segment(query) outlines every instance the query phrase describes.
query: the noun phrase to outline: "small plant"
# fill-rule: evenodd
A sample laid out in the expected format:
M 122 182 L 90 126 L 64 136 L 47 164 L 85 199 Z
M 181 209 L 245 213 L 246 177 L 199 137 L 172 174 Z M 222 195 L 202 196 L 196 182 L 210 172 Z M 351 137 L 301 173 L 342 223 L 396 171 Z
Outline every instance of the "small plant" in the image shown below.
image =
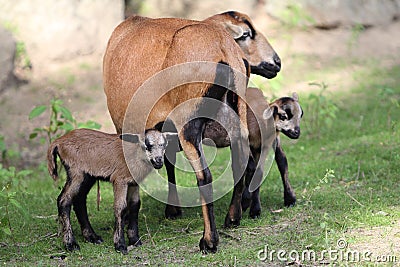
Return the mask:
M 0 164 L 0 177 L 2 177 L 2 181 L 0 184 L 1 189 L 0 194 L 0 232 L 8 235 L 12 236 L 13 230 L 10 218 L 10 214 L 16 211 L 22 213 L 26 218 L 27 212 L 16 199 L 17 192 L 24 191 L 22 183 L 26 176 L 32 174 L 32 171 L 28 170 L 16 171 L 15 167 L 10 167 L 7 169 Z
M 49 106 L 43 105 L 38 106 L 33 109 L 32 110 L 29 115 L 29 119 L 31 120 L 43 114 L 46 110 L 50 110 L 50 117 L 48 125 L 43 126 L 35 129 L 33 131 L 30 135 L 30 139 L 33 139 L 41 135 L 43 136 L 40 138 L 41 144 L 46 142 L 51 143 L 55 139 L 64 134 L 76 128 L 81 128 L 100 129 L 101 125 L 95 122 L 90 120 L 84 123 L 76 121 L 69 109 L 64 106 L 62 100 L 58 99 L 52 99 Z
M 287 5 L 286 9 L 282 12 L 281 16 L 282 22 L 283 20 L 284 25 L 290 29 L 292 28 L 305 27 L 307 24 L 311 24 L 315 23 L 315 19 L 307 13 L 305 9 L 303 8 L 301 4 L 300 4 L 293 1 Z
M 358 23 L 353 26 L 351 30 L 351 36 L 347 44 L 348 44 L 348 48 L 351 49 L 353 48 L 359 39 L 361 33 L 366 29 L 364 25 Z
M 328 87 L 324 82 L 320 83 L 313 82 L 308 85 L 316 86 L 320 89 L 318 93 L 311 93 L 306 104 L 307 124 L 310 133 L 314 133 L 317 138 L 320 138 L 321 133 L 321 129 L 326 128 L 330 128 L 335 121 L 338 108 L 334 102 L 326 96 L 326 91 Z
M 327 169 L 323 178 L 321 178 L 316 186 L 309 192 L 307 194 L 303 194 L 302 197 L 305 201 L 305 204 L 309 204 L 312 203 L 311 199 L 315 192 L 319 191 L 322 187 L 322 186 L 328 184 L 334 177 L 335 179 L 335 174 L 334 170 L 330 169 Z

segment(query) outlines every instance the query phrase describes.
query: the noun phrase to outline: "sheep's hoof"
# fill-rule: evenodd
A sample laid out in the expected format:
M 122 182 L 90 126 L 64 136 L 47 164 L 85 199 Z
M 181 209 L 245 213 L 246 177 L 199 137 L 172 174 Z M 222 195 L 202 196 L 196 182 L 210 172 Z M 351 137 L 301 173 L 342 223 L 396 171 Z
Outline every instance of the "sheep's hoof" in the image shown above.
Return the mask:
M 251 205 L 249 213 L 250 218 L 255 219 L 261 215 L 261 203 L 258 201 L 253 201 L 251 204 Z
M 250 218 L 255 219 L 259 217 L 260 217 L 261 213 L 261 209 L 258 207 L 256 208 L 251 208 L 249 214 Z
M 217 251 L 217 243 L 219 242 L 211 242 L 212 244 L 211 246 L 207 244 L 206 240 L 203 238 L 202 237 L 199 244 L 200 250 L 203 254 L 206 254 L 210 252 L 212 253 L 216 253 Z
M 135 238 L 131 240 L 129 240 L 129 246 L 133 246 L 137 247 L 142 245 L 142 243 L 140 239 L 139 238 Z
M 128 254 L 127 246 L 124 244 L 115 244 L 115 250 L 118 252 L 120 252 L 125 255 Z
M 181 207 L 177 206 L 170 205 L 166 205 L 165 212 L 165 217 L 168 219 L 176 219 L 182 217 L 182 212 Z
M 103 241 L 102 237 L 95 234 L 85 237 L 86 241 L 94 244 L 99 244 L 103 243 Z
M 240 223 L 241 218 L 237 218 L 233 219 L 230 218 L 229 213 L 228 213 L 225 219 L 224 226 L 224 228 L 232 228 L 237 227 L 241 224 Z
M 247 210 L 251 204 L 251 198 L 248 198 L 243 195 L 242 198 L 241 204 L 242 210 L 243 212 Z
M 296 202 L 296 197 L 293 195 L 285 195 L 284 198 L 284 205 L 287 207 L 291 207 L 295 206 Z
M 73 241 L 73 242 L 66 244 L 65 243 L 65 247 L 68 251 L 73 252 L 71 251 L 76 251 L 80 250 L 80 247 L 76 241 Z

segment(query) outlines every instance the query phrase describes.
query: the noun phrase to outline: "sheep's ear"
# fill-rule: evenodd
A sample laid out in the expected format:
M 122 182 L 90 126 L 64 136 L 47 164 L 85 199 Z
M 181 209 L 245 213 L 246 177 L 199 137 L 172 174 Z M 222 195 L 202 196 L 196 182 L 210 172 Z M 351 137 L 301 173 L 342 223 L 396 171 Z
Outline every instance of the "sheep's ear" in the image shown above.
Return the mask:
M 273 115 L 274 114 L 273 109 L 268 107 L 268 108 L 264 110 L 263 115 L 263 119 L 266 120 L 270 119 Z
M 230 22 L 224 22 L 224 25 L 226 29 L 229 33 L 234 39 L 238 39 L 242 37 L 244 33 L 244 32 L 243 28 L 237 25 L 233 24 Z
M 292 98 L 296 101 L 300 100 L 299 99 L 298 94 L 295 92 L 292 93 Z
M 121 134 L 120 137 L 121 140 L 132 143 L 139 143 L 140 141 L 140 135 L 138 134 Z
M 178 133 L 172 132 L 164 132 L 163 134 L 166 139 L 170 142 L 171 141 L 179 140 L 178 137 Z
M 279 120 L 284 120 L 288 119 L 287 114 L 280 106 L 279 104 L 274 102 L 270 107 L 273 111 L 273 115 L 275 119 L 277 116 Z

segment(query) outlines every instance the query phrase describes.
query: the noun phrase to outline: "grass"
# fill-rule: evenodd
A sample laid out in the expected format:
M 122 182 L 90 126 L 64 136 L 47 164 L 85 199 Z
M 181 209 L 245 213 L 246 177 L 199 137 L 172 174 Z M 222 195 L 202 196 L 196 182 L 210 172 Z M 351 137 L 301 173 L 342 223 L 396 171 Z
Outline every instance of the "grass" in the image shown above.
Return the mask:
M 296 142 L 283 137 L 283 146 L 288 157 L 291 183 L 297 194 L 298 202 L 294 208 L 283 208 L 283 195 L 281 182 L 275 163 L 261 189 L 262 213 L 260 218 L 253 220 L 245 212 L 240 227 L 233 229 L 221 229 L 230 199 L 230 193 L 214 203 L 217 226 L 220 232 L 220 244 L 217 254 L 201 255 L 197 245 L 202 234 L 203 224 L 200 207 L 185 208 L 183 218 L 176 220 L 164 220 L 164 205 L 142 193 L 142 205 L 139 216 L 139 224 L 143 245 L 132 250 L 125 256 L 114 252 L 112 237 L 113 231 L 112 189 L 109 184 L 102 184 L 102 201 L 99 212 L 96 208 L 96 190 L 91 191 L 88 198 L 89 217 L 94 228 L 104 239 L 104 244 L 96 245 L 84 242 L 75 215 L 70 216 L 81 251 L 72 253 L 65 252 L 58 231 L 56 200 L 62 184 L 53 182 L 42 165 L 18 185 L 16 199 L 28 213 L 28 220 L 17 210 L 10 213 L 13 237 L 0 232 L 0 263 L 9 266 L 19 266 L 78 265 L 87 264 L 99 266 L 173 265 L 202 266 L 282 266 L 292 260 L 280 262 L 275 255 L 274 262 L 260 260 L 266 245 L 269 250 L 302 251 L 309 249 L 318 252 L 328 249 L 336 249 L 338 240 L 343 237 L 353 250 L 366 237 L 354 235 L 354 229 L 369 229 L 373 227 L 393 227 L 399 224 L 400 214 L 399 198 L 400 164 L 400 109 L 398 105 L 400 93 L 400 67 L 380 71 L 374 70 L 360 74 L 359 86 L 339 95 L 335 94 L 328 96 L 336 103 L 339 110 L 334 123 L 321 129 L 320 138 L 312 138 L 312 130 L 307 124 L 310 118 L 304 115 L 302 137 Z M 218 152 L 213 173 L 218 172 L 218 166 L 229 160 L 229 150 Z M 194 179 L 193 174 L 181 174 L 181 181 Z M 361 262 L 358 266 L 373 266 L 373 263 Z M 372 240 L 369 247 L 373 249 L 378 240 Z M 391 243 L 390 236 L 381 242 Z M 346 266 L 346 261 L 338 262 L 339 266 Z M 307 101 L 307 97 L 300 96 L 301 100 Z M 396 253 L 388 250 L 381 253 Z M 397 262 L 400 257 L 397 251 Z

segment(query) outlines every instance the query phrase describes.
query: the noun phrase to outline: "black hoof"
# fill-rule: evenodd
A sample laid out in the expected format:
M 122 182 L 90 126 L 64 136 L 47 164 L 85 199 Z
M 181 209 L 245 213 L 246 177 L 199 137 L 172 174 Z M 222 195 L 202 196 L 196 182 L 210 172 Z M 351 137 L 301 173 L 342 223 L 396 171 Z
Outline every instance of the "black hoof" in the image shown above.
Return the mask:
M 66 244 L 65 245 L 66 250 L 71 251 L 69 252 L 76 251 L 80 250 L 80 246 L 74 241 L 73 242 Z
M 285 196 L 284 199 L 284 205 L 287 207 L 291 207 L 295 206 L 296 202 L 296 197 L 294 196 Z
M 260 217 L 261 213 L 261 209 L 260 208 L 256 208 L 254 209 L 250 209 L 250 210 L 249 214 L 250 218 L 255 219 L 259 217 Z
M 129 246 L 133 246 L 137 247 L 142 245 L 142 243 L 140 239 L 136 238 L 135 239 L 129 240 Z
M 237 227 L 241 224 L 240 223 L 241 218 L 231 219 L 228 214 L 225 219 L 224 226 L 224 228 L 232 228 Z
M 165 217 L 168 219 L 176 219 L 182 217 L 182 212 L 181 207 L 178 206 L 166 205 L 165 212 Z
M 103 241 L 102 237 L 95 234 L 93 235 L 91 235 L 87 237 L 85 237 L 86 241 L 94 244 L 99 244 L 103 243 Z
M 204 254 L 206 254 L 210 252 L 212 253 L 216 253 L 217 251 L 217 243 L 219 242 L 210 242 L 212 243 L 211 245 L 207 244 L 207 242 L 203 239 L 205 238 L 201 238 L 199 245 L 200 249 L 200 251 Z
M 128 254 L 127 246 L 124 244 L 115 244 L 115 249 L 116 251 L 121 253 L 125 255 Z

